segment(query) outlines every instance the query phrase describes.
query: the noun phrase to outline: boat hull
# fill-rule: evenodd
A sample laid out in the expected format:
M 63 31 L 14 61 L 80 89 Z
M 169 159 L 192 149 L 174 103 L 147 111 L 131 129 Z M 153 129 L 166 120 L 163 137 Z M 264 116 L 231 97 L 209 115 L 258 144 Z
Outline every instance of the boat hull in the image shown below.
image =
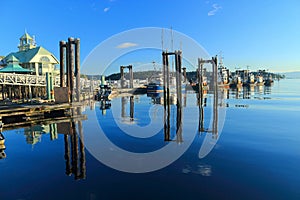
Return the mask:
M 147 88 L 147 93 L 159 93 L 163 92 L 163 86 L 159 85 L 148 85 Z

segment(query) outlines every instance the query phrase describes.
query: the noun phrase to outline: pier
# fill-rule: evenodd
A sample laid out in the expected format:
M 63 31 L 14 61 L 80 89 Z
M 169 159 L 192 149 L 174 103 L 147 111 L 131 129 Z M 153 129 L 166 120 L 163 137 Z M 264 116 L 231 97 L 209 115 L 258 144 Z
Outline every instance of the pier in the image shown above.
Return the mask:
M 10 99 L 28 99 L 38 97 L 42 97 L 46 95 L 46 90 L 47 82 L 46 75 L 38 75 L 40 76 L 34 75 L 25 74 L 7 73 L 0 73 L 0 88 L 1 94 L 0 98 L 1 100 Z M 59 77 L 55 76 L 53 78 L 53 87 L 59 87 L 60 82 Z

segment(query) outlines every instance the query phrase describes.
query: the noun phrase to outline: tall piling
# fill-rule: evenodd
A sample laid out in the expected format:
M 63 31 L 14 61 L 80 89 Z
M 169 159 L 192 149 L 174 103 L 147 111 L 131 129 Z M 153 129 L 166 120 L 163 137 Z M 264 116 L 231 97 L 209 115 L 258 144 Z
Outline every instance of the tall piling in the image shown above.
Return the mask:
M 69 84 L 70 92 L 70 98 L 73 103 L 74 93 L 74 64 L 75 66 L 74 59 L 74 48 L 72 44 L 73 44 L 74 40 L 75 39 L 71 37 L 69 38 L 68 39 L 68 45 L 69 49 L 68 47 L 69 53 L 69 74 L 70 86 Z
M 80 40 L 81 39 L 77 38 L 75 40 L 75 74 L 74 72 L 76 79 L 76 99 L 78 103 L 80 100 L 80 87 L 81 89 L 80 80 Z
M 60 87 L 64 87 L 65 85 L 65 56 L 66 42 L 64 41 L 60 41 L 59 45 L 60 47 Z

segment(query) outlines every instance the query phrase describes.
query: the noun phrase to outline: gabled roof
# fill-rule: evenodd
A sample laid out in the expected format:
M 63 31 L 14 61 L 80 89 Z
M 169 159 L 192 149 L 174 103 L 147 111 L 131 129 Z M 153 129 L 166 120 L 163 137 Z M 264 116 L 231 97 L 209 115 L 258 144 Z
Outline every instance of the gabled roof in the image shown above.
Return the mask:
M 11 54 L 12 55 L 7 56 L 6 62 L 9 63 L 18 63 L 19 61 L 15 56 Z
M 12 55 L 16 57 L 19 61 L 21 63 L 27 63 L 32 62 L 32 61 L 36 55 L 44 55 L 51 56 L 53 59 L 53 64 L 57 64 L 59 63 L 57 59 L 56 59 L 54 55 L 44 48 L 40 46 L 38 47 L 24 51 L 22 51 L 11 53 L 3 59 L 6 61 L 7 64 L 8 58 L 8 57 Z

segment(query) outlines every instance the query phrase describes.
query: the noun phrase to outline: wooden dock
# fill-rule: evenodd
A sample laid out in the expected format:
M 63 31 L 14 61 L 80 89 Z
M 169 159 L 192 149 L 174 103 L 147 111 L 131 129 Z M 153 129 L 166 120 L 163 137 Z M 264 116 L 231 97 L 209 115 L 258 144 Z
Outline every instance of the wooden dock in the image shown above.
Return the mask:
M 5 124 L 3 126 L 4 128 L 21 126 L 33 124 L 37 124 L 42 123 L 48 121 L 63 120 L 71 118 L 78 119 L 86 119 L 86 116 L 83 116 L 75 110 L 83 105 L 79 102 L 77 103 L 69 103 L 57 104 L 53 103 L 41 104 L 27 104 L 5 105 L 0 107 L 0 121 Z

